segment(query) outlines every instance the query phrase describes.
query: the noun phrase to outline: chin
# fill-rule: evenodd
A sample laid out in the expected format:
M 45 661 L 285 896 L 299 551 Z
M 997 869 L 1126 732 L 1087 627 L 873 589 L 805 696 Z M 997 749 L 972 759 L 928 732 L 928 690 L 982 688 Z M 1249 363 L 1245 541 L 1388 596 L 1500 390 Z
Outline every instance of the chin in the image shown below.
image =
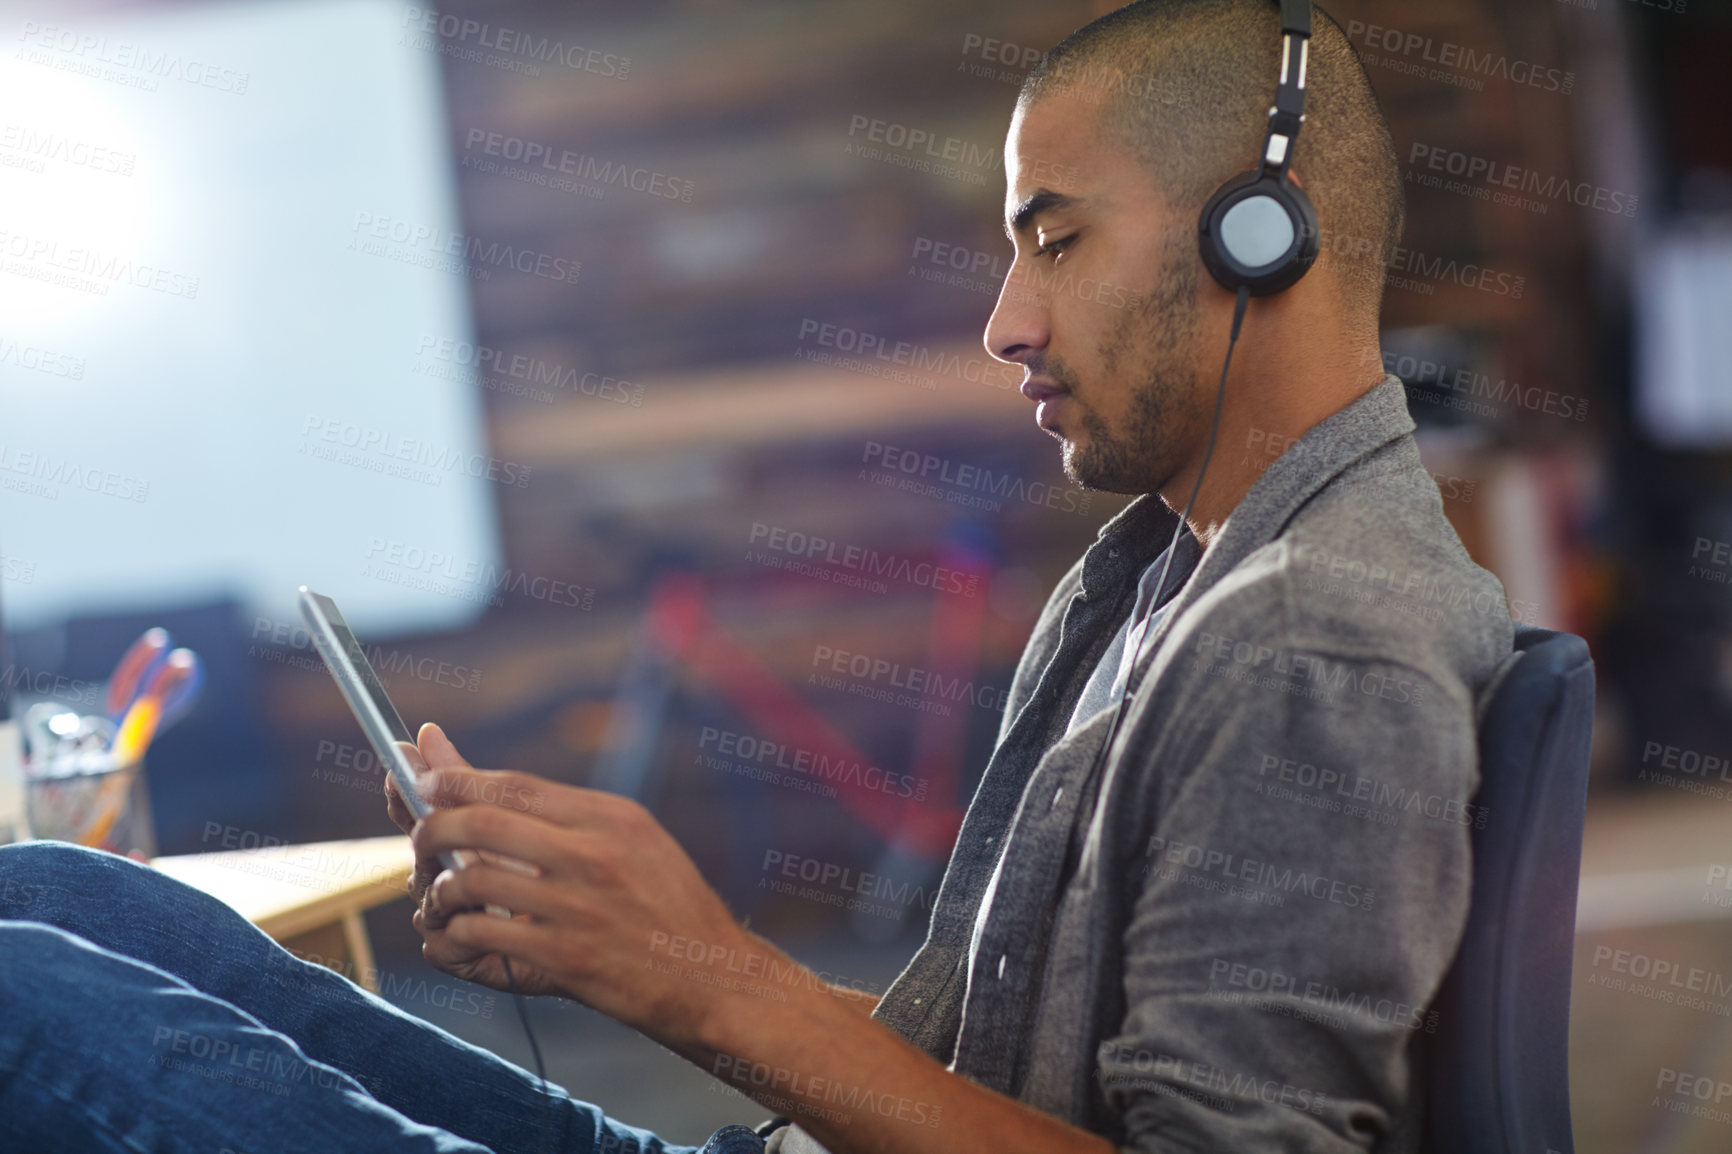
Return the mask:
M 1058 434 L 1053 434 L 1061 443 L 1061 469 L 1066 478 L 1073 484 L 1083 487 L 1087 487 L 1079 474 L 1077 466 L 1077 447 L 1075 442 Z
M 1063 443 L 1061 462 L 1063 474 L 1075 485 L 1086 490 L 1125 495 L 1139 495 L 1155 491 L 1159 486 L 1142 477 L 1130 476 L 1126 464 L 1101 461 L 1098 453 L 1091 453 L 1089 444 L 1066 439 Z
M 1074 485 L 1085 490 L 1108 491 L 1107 487 L 1101 484 L 1102 479 L 1096 469 L 1092 468 L 1085 448 L 1080 447 L 1074 440 L 1062 439 L 1061 468 L 1066 478 Z

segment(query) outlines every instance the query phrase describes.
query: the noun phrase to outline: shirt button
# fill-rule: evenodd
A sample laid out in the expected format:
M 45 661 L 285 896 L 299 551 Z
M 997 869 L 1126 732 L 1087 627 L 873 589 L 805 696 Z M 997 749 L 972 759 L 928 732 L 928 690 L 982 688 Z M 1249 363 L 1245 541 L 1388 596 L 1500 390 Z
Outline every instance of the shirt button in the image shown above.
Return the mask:
M 1003 979 L 1007 955 L 1001 955 L 998 964 L 997 971 L 997 975 L 1000 980 Z

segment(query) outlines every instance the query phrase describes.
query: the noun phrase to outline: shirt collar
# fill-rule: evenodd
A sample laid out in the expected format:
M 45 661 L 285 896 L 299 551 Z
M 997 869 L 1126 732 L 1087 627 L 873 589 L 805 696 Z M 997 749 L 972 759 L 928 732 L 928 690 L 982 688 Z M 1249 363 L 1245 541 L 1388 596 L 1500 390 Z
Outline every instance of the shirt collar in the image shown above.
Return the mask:
M 1308 430 L 1266 469 L 1235 507 L 1201 559 L 1198 571 L 1161 625 L 1168 626 L 1183 608 L 1251 552 L 1274 538 L 1303 503 L 1358 460 L 1415 428 L 1400 377 L 1392 374 Z M 1101 527 L 1083 560 L 1082 587 L 1086 597 L 1102 593 L 1129 580 L 1169 546 L 1178 516 L 1154 493 L 1140 495 Z M 1187 526 L 1181 536 L 1192 537 Z

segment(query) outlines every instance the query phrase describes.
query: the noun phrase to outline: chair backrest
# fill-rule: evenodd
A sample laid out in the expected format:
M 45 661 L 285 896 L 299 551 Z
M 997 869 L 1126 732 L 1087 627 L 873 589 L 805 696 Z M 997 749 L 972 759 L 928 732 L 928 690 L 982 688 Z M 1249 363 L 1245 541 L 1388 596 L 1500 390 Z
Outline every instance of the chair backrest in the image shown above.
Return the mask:
M 1474 804 L 1485 825 L 1473 829 L 1473 892 L 1465 934 L 1436 1000 L 1437 1024 L 1430 1058 L 1430 1143 L 1438 1154 L 1573 1154 L 1567 1073 L 1570 982 L 1594 695 L 1593 664 L 1584 640 L 1571 634 L 1518 626 L 1514 642 L 1519 655 L 1491 691 L 1479 719 L 1480 783 Z

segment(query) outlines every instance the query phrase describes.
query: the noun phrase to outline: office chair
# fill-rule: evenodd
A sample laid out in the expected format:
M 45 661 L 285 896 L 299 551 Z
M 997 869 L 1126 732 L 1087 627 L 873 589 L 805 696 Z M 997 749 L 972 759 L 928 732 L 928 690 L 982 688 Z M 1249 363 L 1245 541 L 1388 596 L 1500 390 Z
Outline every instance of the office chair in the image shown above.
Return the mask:
M 1464 937 L 1435 1002 L 1438 1026 L 1430 1056 L 1430 1143 L 1437 1154 L 1573 1154 L 1567 1071 L 1570 983 L 1594 696 L 1594 670 L 1586 643 L 1576 635 L 1517 625 L 1514 659 L 1485 697 L 1479 726 L 1480 782 L 1474 805 L 1485 809 L 1485 828 L 1473 830 L 1473 892 Z

